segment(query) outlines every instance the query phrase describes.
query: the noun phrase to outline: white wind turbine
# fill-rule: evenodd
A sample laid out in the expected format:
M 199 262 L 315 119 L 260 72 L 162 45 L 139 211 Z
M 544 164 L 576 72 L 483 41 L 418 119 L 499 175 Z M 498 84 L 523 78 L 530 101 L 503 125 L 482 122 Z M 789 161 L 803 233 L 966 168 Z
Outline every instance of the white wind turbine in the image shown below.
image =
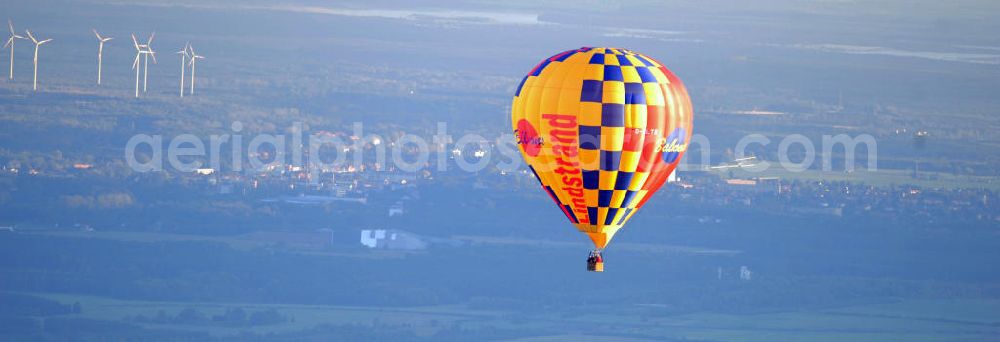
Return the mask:
M 34 56 L 34 71 L 33 86 L 33 90 L 37 90 L 37 82 L 38 60 L 38 51 L 40 46 L 48 42 L 52 41 L 52 39 L 47 39 L 40 41 L 35 38 L 30 31 L 31 30 L 26 30 L 27 35 L 32 41 L 35 45 Z
M 13 79 L 14 46 L 15 40 L 18 39 L 26 39 L 26 38 L 17 34 L 14 29 L 11 21 L 8 19 L 8 25 L 10 32 L 10 36 L 3 47 L 6 48 L 9 46 L 10 50 L 10 64 L 9 79 Z
M 143 89 L 144 93 L 146 90 L 146 84 L 145 80 L 148 79 L 148 59 L 150 55 L 152 55 L 154 63 L 156 63 L 155 52 L 151 50 L 149 46 L 153 39 L 156 33 L 153 33 L 148 40 L 146 44 L 139 44 L 137 39 L 133 33 L 131 36 L 136 51 L 136 55 L 131 69 L 136 70 L 135 97 L 139 98 L 139 84 L 140 72 L 142 72 L 144 76 Z M 144 68 L 141 60 L 140 57 L 145 57 L 145 68 Z
M 148 39 L 146 44 L 140 46 L 145 48 L 144 66 L 143 77 L 143 92 L 147 92 L 148 74 L 148 67 L 149 57 L 152 57 L 155 65 L 157 62 L 155 56 L 155 51 L 152 50 L 151 45 L 152 42 L 155 37 L 155 32 L 153 32 Z
M 138 98 L 139 94 L 139 74 L 141 70 L 138 66 L 140 55 L 144 52 L 138 43 L 134 34 L 132 34 L 131 37 L 133 41 L 136 51 L 136 55 L 132 67 L 133 70 L 136 70 L 135 94 L 135 97 Z
M 91 29 L 99 41 L 98 62 L 98 67 L 97 84 L 99 85 L 101 84 L 102 68 L 102 63 L 103 47 L 105 43 L 113 39 L 112 37 L 102 37 L 95 29 Z
M 204 56 L 198 55 L 195 52 L 192 46 L 189 43 L 188 48 L 190 52 L 190 59 L 189 63 L 191 67 L 191 77 L 190 94 L 194 94 L 195 84 L 195 70 L 196 60 L 205 58 Z
M 189 45 L 191 44 L 187 43 L 184 48 L 176 53 L 181 55 L 181 67 L 180 90 L 180 97 L 184 97 L 184 88 L 185 72 L 187 61 L 188 55 L 189 57 L 188 51 Z
M 138 98 L 139 96 L 139 83 L 140 73 L 142 70 L 140 63 L 140 58 L 142 55 L 147 53 L 144 47 L 146 45 L 139 44 L 134 34 L 132 34 L 131 37 L 133 41 L 134 46 L 136 50 L 136 55 L 132 67 L 132 69 L 136 71 L 135 92 L 135 97 Z

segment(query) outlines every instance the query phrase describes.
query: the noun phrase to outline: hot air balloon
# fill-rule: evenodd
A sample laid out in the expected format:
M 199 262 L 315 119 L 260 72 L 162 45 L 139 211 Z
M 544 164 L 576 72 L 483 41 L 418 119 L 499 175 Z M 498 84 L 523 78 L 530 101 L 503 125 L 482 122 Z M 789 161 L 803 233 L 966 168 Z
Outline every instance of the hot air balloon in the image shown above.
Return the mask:
M 584 47 L 562 52 L 543 60 L 528 73 L 517 87 L 512 104 L 512 127 L 521 153 L 543 189 L 572 224 L 591 239 L 595 247 L 588 259 L 588 271 L 604 271 L 601 253 L 614 236 L 666 181 L 686 151 L 692 132 L 692 109 L 689 96 L 681 81 L 661 63 L 650 57 L 627 49 L 615 48 Z

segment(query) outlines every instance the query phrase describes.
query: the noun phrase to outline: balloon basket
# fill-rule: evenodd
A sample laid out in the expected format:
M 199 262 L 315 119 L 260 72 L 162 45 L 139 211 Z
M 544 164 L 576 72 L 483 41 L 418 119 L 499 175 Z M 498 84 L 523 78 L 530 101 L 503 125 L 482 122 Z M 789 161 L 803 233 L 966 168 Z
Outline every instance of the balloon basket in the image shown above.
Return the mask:
M 604 263 L 602 262 L 597 262 L 595 263 L 588 263 L 587 270 L 593 272 L 604 272 Z

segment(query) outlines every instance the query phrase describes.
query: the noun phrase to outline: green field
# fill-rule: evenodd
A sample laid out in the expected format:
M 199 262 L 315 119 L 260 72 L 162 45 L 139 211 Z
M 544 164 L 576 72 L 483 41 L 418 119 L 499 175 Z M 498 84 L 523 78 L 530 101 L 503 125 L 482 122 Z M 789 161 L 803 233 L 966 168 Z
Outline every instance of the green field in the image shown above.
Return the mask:
M 875 170 L 857 169 L 853 172 L 808 170 L 797 172 L 783 169 L 775 163 L 771 163 L 770 168 L 758 172 L 739 169 L 712 170 L 723 178 L 759 178 L 775 177 L 785 180 L 828 181 L 845 181 L 877 186 L 889 186 L 912 185 L 927 188 L 958 189 L 989 189 L 995 191 L 1000 190 L 1000 181 L 997 177 L 979 176 L 957 176 L 949 173 L 933 172 L 920 172 L 914 178 L 912 170 L 890 169 L 879 169 Z
M 121 300 L 101 297 L 65 294 L 32 294 L 67 304 L 80 303 L 84 311 L 76 316 L 83 318 L 114 321 L 125 321 L 138 315 L 155 316 L 161 311 L 168 315 L 175 315 L 186 308 L 194 309 L 208 316 L 223 314 L 227 308 L 241 308 L 248 311 L 274 309 L 292 320 L 284 323 L 261 326 L 247 326 L 231 327 L 216 325 L 141 324 L 149 328 L 166 328 L 208 332 L 216 336 L 225 336 L 247 331 L 259 334 L 297 331 L 314 327 L 323 324 L 342 325 L 381 326 L 409 326 L 419 335 L 431 334 L 447 325 L 463 321 L 490 321 L 498 318 L 500 314 L 495 312 L 471 310 L 466 308 L 445 306 L 402 308 L 382 308 L 338 306 L 234 303 L 205 303 L 159 302 Z
M 1000 331 L 996 314 L 1000 311 L 1000 301 L 994 300 L 939 301 L 935 300 L 908 300 L 892 303 L 848 307 L 815 312 L 790 312 L 753 315 L 693 315 L 688 317 L 693 324 L 682 335 L 693 339 L 759 341 L 792 340 L 827 341 L 963 341 L 992 340 Z M 707 326 L 695 327 L 703 324 Z
M 475 310 L 465 306 L 406 307 L 401 308 L 235 303 L 199 303 L 132 301 L 89 296 L 47 293 L 31 293 L 66 304 L 80 303 L 84 311 L 75 317 L 114 321 L 125 321 L 138 315 L 155 316 L 160 310 L 171 316 L 187 308 L 198 310 L 208 316 L 221 314 L 228 308 L 238 307 L 247 310 L 274 309 L 292 319 L 288 322 L 263 326 L 169 325 L 170 328 L 205 332 L 221 337 L 245 332 L 262 333 L 277 333 L 298 331 L 324 324 L 405 328 L 420 336 L 431 335 L 446 327 L 516 329 L 553 332 L 519 340 L 529 341 L 606 339 L 612 337 L 622 340 L 666 339 L 722 341 L 961 341 L 993 340 L 1000 332 L 1000 300 L 905 300 L 891 303 L 854 306 L 822 310 L 743 314 L 722 314 L 708 313 L 673 315 L 657 314 L 645 307 L 620 308 L 610 311 L 606 308 L 581 308 L 576 315 Z M 148 328 L 167 328 L 156 324 L 141 324 Z

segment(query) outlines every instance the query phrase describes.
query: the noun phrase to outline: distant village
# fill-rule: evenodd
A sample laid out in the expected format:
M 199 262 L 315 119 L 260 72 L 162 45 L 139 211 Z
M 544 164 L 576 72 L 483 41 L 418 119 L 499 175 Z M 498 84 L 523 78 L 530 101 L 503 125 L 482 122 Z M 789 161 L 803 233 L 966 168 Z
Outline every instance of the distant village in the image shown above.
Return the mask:
M 408 172 L 374 162 L 330 166 L 314 172 L 304 167 L 273 163 L 256 170 L 248 168 L 240 172 L 203 168 L 191 172 L 163 171 L 171 174 L 168 182 L 184 183 L 189 188 L 201 189 L 204 196 L 239 199 L 253 198 L 259 202 L 296 206 L 320 206 L 357 205 L 383 208 L 385 217 L 405 217 L 410 214 L 408 205 L 421 197 L 421 186 L 444 182 L 474 190 L 516 191 L 520 189 L 533 190 L 537 183 L 526 169 L 504 169 L 493 164 L 475 173 L 464 172 L 453 165 L 458 158 L 473 163 L 497 148 L 494 143 L 469 144 L 466 149 L 443 150 L 447 144 L 435 145 L 425 166 L 416 172 Z M 812 217 L 895 217 L 930 222 L 940 221 L 993 223 L 1000 222 L 1000 204 L 994 191 L 986 189 L 933 188 L 902 184 L 892 185 L 863 184 L 843 181 L 782 179 L 778 177 L 739 177 L 718 172 L 714 166 L 696 170 L 680 171 L 673 175 L 667 189 L 660 194 L 665 200 L 696 207 L 762 211 Z M 122 172 L 120 163 L 55 160 L 44 158 L 24 163 L 18 160 L 6 160 L 0 167 L 1 177 L 45 177 L 66 178 L 102 175 L 113 177 L 134 177 L 134 173 Z M 337 239 L 351 239 L 355 245 L 376 249 L 421 250 L 433 243 L 457 243 L 450 240 L 438 239 L 405 231 L 405 227 L 373 226 L 354 228 Z M 91 197 L 62 196 L 68 206 L 89 206 L 127 207 L 133 200 L 128 193 L 113 193 Z M 702 224 L 719 223 L 726 218 L 704 211 L 693 218 Z M 373 161 L 379 141 L 368 141 L 360 151 Z M 445 156 L 450 166 L 446 171 L 437 171 L 438 156 Z M 98 230 L 85 221 L 65 229 Z M 0 230 L 15 230 L 17 222 L 0 222 Z M 744 167 L 746 160 L 737 160 L 723 166 Z M 912 178 L 921 177 L 915 169 Z

